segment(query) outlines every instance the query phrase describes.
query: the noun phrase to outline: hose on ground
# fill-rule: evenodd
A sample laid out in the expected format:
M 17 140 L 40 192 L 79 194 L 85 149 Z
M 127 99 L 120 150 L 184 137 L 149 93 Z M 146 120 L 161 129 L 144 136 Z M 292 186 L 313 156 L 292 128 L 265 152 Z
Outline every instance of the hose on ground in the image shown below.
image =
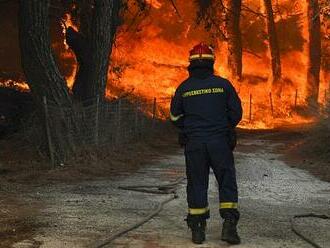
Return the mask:
M 139 227 L 147 222 L 160 213 L 165 205 L 173 200 L 178 198 L 176 191 L 179 184 L 183 182 L 186 179 L 182 177 L 172 183 L 160 185 L 145 185 L 125 186 L 121 186 L 117 188 L 124 190 L 130 190 L 144 193 L 161 194 L 172 194 L 170 197 L 158 203 L 157 207 L 148 214 L 148 215 L 138 222 L 131 225 L 113 234 L 109 237 L 103 240 L 99 243 L 92 247 L 98 248 L 102 248 L 107 246 L 111 244 L 111 242 L 125 234 Z M 150 190 L 155 189 L 157 190 Z
M 312 246 L 316 248 L 323 248 L 315 242 L 309 238 L 305 236 L 300 232 L 299 232 L 295 226 L 295 219 L 302 218 L 313 218 L 326 219 L 330 219 L 330 217 L 325 215 L 319 215 L 311 213 L 311 214 L 296 215 L 292 218 L 291 219 L 291 230 L 299 237 L 306 242 Z
M 135 191 L 144 193 L 159 194 L 172 194 L 172 196 L 158 203 L 157 207 L 153 210 L 145 217 L 140 221 L 129 226 L 113 234 L 108 238 L 103 240 L 99 243 L 92 247 L 98 248 L 102 248 L 107 246 L 111 244 L 111 242 L 125 234 L 141 226 L 147 222 L 160 213 L 165 205 L 178 197 L 176 193 L 176 187 L 187 178 L 180 178 L 172 183 L 160 185 L 143 185 L 125 186 L 121 186 L 117 188 L 124 190 Z M 309 244 L 315 248 L 323 248 L 315 242 L 309 238 L 305 236 L 300 232 L 298 230 L 295 226 L 295 219 L 304 218 L 309 218 L 330 219 L 330 217 L 325 215 L 319 215 L 311 213 L 311 214 L 296 215 L 290 220 L 291 224 L 291 229 L 296 235 Z

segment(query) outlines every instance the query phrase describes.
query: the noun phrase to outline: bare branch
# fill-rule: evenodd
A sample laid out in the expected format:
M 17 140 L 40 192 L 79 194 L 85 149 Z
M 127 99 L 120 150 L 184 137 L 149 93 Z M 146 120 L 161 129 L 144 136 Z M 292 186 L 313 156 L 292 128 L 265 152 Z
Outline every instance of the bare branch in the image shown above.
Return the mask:
M 243 52 L 250 54 L 258 58 L 258 59 L 262 59 L 262 57 L 256 53 L 250 50 L 246 49 L 244 49 Z
M 245 5 L 242 5 L 242 11 L 248 12 L 260 17 L 265 18 L 266 18 L 266 15 L 263 14 L 259 12 L 255 11 L 254 10 L 250 8 Z
M 177 7 L 174 1 L 175 0 L 170 0 L 170 1 L 172 5 L 175 10 L 176 13 L 181 20 L 182 18 L 182 16 L 181 16 Z

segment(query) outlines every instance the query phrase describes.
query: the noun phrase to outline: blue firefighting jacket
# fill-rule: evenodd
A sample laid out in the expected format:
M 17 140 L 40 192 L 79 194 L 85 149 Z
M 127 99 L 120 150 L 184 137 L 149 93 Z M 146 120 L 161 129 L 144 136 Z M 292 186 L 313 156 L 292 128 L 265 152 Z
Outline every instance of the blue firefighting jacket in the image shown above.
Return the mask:
M 218 76 L 212 75 L 203 79 L 195 77 L 190 77 L 181 84 L 177 89 L 171 103 L 170 113 L 170 117 L 173 124 L 182 130 L 189 140 L 207 141 L 224 135 L 227 131 L 236 127 L 242 118 L 242 109 L 239 97 L 231 83 L 227 80 Z

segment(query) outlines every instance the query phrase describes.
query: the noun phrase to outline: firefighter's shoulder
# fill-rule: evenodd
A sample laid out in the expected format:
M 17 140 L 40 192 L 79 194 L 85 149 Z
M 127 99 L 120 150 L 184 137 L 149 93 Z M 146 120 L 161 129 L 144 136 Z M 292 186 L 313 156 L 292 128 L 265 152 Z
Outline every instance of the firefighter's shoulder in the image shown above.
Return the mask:
M 226 93 L 231 94 L 236 91 L 233 84 L 227 79 L 219 76 L 215 76 L 215 84 L 216 84 L 218 88 L 219 87 L 223 88 L 225 92 L 228 92 Z
M 227 79 L 223 77 L 216 75 L 214 75 L 215 80 L 219 82 L 221 82 L 227 84 L 231 84 L 231 82 Z
M 216 82 L 220 84 L 222 84 L 222 86 L 229 88 L 233 88 L 233 86 L 231 82 L 227 79 L 220 76 L 214 76 Z
M 186 80 L 185 80 L 181 83 L 179 85 L 176 90 L 177 91 L 179 92 L 186 89 L 188 85 L 190 80 L 189 79 L 188 77 Z

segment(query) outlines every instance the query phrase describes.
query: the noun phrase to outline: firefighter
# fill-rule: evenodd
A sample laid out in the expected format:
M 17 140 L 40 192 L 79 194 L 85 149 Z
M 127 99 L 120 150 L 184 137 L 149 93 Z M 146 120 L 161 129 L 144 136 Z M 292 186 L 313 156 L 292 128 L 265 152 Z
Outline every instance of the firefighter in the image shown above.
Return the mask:
M 233 150 L 236 144 L 234 130 L 242 118 L 242 111 L 241 102 L 232 84 L 227 80 L 214 74 L 214 68 L 215 56 L 212 47 L 201 42 L 190 51 L 189 78 L 184 81 L 177 89 L 171 103 L 170 116 L 172 123 L 180 129 L 180 141 L 185 147 L 186 172 L 187 178 L 187 197 L 188 207 L 187 224 L 192 232 L 192 241 L 197 244 L 201 244 L 205 239 L 205 233 L 206 221 L 209 217 L 208 196 L 209 171 L 211 167 L 219 185 L 219 207 L 220 215 L 224 219 L 221 239 L 231 244 L 240 244 L 240 238 L 237 232 L 237 225 L 239 218 L 237 185 L 233 154 Z

